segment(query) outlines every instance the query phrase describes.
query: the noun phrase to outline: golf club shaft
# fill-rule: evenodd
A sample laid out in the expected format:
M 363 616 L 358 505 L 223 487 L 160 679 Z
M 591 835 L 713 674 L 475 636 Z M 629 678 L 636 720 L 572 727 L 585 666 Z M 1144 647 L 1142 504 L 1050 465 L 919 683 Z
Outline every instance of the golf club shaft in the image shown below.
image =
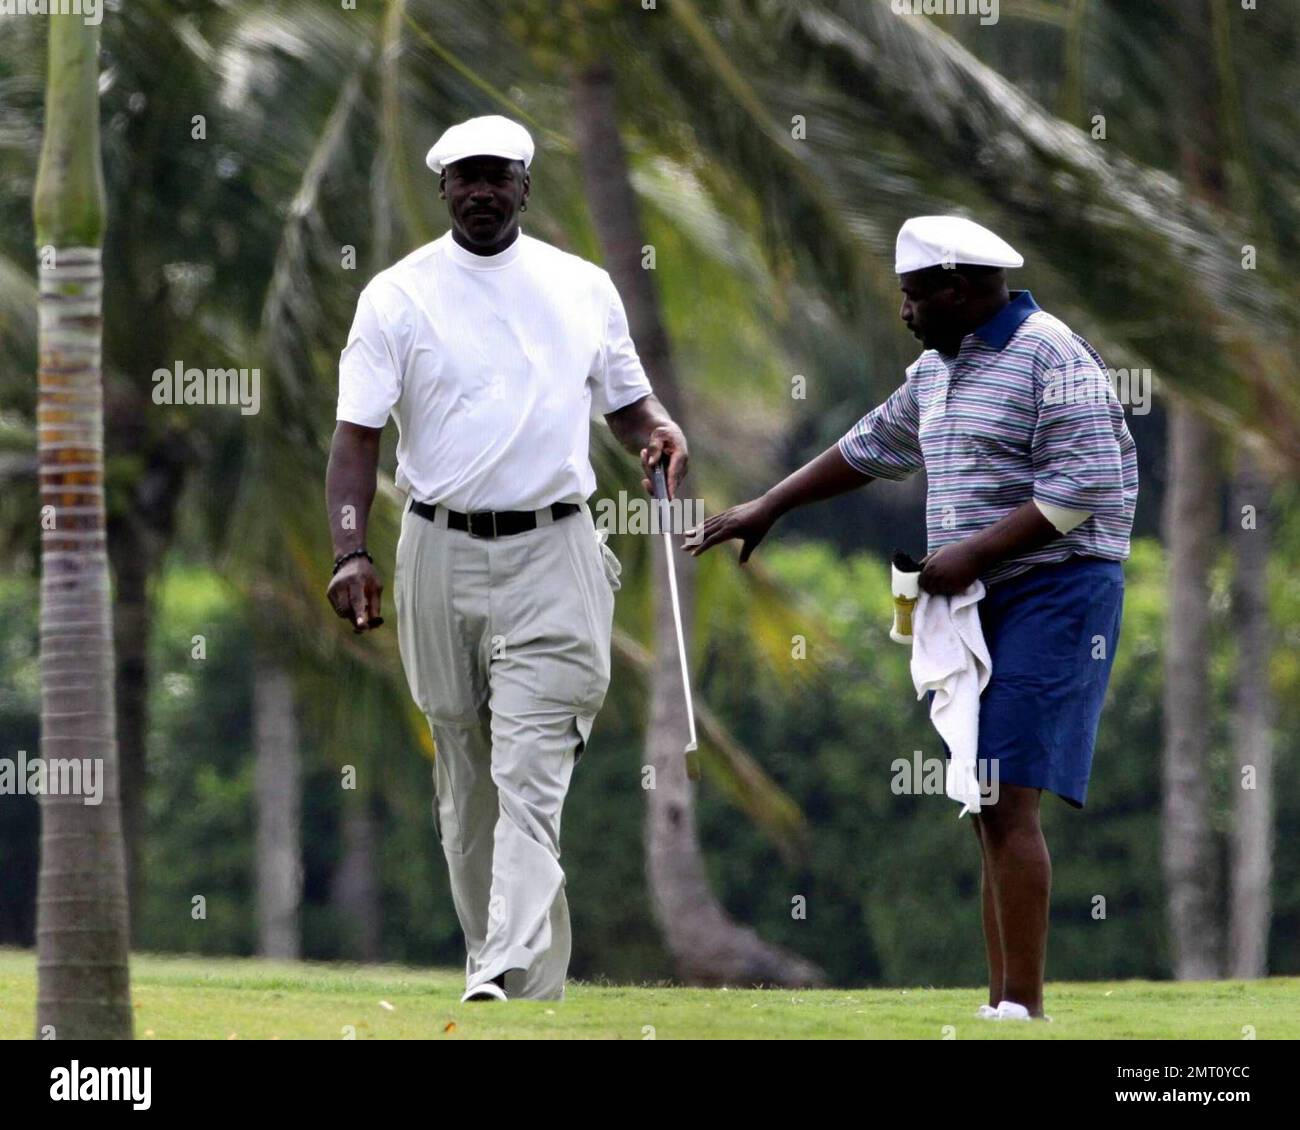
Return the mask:
M 692 695 L 687 662 L 675 569 L 675 563 L 670 532 L 665 532 L 663 536 L 667 561 L 670 591 L 673 607 L 677 642 L 689 725 L 690 743 L 692 749 L 696 744 L 696 736 Z
M 698 757 L 693 753 L 697 748 L 697 742 L 692 695 L 686 653 L 671 535 L 671 514 L 665 476 L 662 466 L 655 468 L 653 482 L 655 495 L 659 502 L 660 525 L 664 542 L 670 591 L 689 730 L 689 742 L 686 748 L 688 776 L 693 780 L 699 780 Z

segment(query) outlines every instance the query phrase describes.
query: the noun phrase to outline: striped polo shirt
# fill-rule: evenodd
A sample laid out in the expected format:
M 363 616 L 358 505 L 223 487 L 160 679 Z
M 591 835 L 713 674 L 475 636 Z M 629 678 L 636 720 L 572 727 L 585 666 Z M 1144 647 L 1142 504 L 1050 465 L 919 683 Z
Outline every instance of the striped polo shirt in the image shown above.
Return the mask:
M 1092 513 L 1086 521 L 1041 548 L 1000 562 L 980 578 L 987 584 L 1011 577 L 1037 564 L 1062 561 L 1074 554 L 1119 561 L 1127 559 L 1138 488 L 1135 446 L 1103 361 L 1091 345 L 1057 318 L 1039 309 L 1029 291 L 1018 291 L 999 313 L 963 340 L 955 359 L 928 349 L 908 368 L 906 382 L 839 440 L 839 451 L 854 468 L 877 479 L 900 480 L 923 468 L 928 473 L 927 524 L 929 552 L 979 532 L 1031 500 Z

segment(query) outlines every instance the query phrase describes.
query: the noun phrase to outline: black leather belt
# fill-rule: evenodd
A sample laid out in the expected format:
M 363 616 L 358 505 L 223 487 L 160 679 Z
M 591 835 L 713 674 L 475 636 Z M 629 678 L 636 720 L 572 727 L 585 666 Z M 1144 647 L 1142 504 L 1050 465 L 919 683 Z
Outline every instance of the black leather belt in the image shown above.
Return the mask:
M 473 537 L 488 539 L 516 534 L 532 530 L 537 527 L 536 511 L 477 512 L 466 514 L 443 508 L 447 515 L 447 528 L 469 533 Z M 581 506 L 571 503 L 556 503 L 548 507 L 554 522 L 577 512 Z M 437 505 L 412 500 L 409 509 L 425 519 L 433 521 L 438 509 Z

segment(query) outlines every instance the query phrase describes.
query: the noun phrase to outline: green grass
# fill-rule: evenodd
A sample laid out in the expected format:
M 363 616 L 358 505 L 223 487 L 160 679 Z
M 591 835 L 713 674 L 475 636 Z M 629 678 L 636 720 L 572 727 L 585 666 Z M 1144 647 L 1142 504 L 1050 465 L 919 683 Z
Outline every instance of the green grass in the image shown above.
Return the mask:
M 1300 1038 L 1300 977 L 1249 982 L 1180 983 L 1129 982 L 1050 984 L 1048 1005 L 1053 1024 L 989 1023 L 972 1017 L 983 996 L 977 989 L 866 989 L 815 991 L 749 991 L 571 984 L 565 1001 L 459 1005 L 463 982 L 459 971 L 290 963 L 245 959 L 134 955 L 132 969 L 137 1039 L 341 1039 L 350 1026 L 358 1039 L 599 1038 L 617 1039 L 732 1038 L 1043 1039 L 1240 1039 L 1249 1025 L 1259 1039 Z M 0 950 L 0 1039 L 24 1039 L 32 1036 L 35 994 L 35 960 L 32 951 Z

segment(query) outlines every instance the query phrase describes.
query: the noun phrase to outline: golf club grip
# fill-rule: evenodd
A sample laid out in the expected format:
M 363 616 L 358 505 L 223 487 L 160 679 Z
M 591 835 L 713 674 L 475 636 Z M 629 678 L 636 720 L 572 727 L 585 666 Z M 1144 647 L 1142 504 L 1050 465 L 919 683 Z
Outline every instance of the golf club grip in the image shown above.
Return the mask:
M 653 475 L 653 494 L 655 499 L 667 500 L 667 494 L 666 479 L 662 464 L 656 466 Z

